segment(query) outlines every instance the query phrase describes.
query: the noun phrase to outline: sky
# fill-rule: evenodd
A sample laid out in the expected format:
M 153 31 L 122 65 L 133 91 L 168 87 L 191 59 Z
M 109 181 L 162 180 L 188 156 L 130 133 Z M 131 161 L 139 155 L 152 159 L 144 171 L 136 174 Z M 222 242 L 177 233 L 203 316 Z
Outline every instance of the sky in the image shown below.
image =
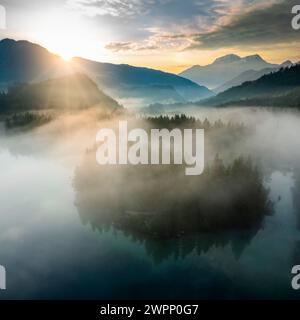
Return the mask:
M 0 31 L 0 39 L 8 37 L 18 40 L 23 39 L 35 42 L 66 58 L 77 56 L 104 62 L 121 63 L 154 68 L 177 73 L 193 65 L 207 65 L 222 55 L 233 53 L 243 56 L 259 53 L 264 59 L 274 63 L 279 63 L 289 59 L 295 62 L 300 60 L 300 30 L 296 31 L 291 26 L 292 8 L 299 0 L 235 0 L 110 0 L 0 0 L 0 5 L 5 6 L 7 28 Z

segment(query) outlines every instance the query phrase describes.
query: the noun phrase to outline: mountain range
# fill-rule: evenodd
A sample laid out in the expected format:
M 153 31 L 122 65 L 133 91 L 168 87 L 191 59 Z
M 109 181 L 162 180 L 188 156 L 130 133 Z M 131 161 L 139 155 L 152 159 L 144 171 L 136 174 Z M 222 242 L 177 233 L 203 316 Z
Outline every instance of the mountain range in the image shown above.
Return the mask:
M 235 54 L 231 54 L 216 59 L 213 63 L 205 66 L 196 65 L 178 74 L 197 83 L 200 83 L 212 89 L 217 93 L 226 90 L 232 86 L 236 86 L 241 84 L 245 81 L 255 80 L 264 74 L 263 72 L 267 73 L 273 69 L 277 69 L 283 66 L 288 66 L 292 65 L 292 62 L 286 60 L 282 65 L 268 63 L 258 55 L 251 55 L 243 58 Z
M 300 69 L 299 64 L 293 65 L 291 61 L 287 61 L 280 65 L 271 64 L 262 59 L 259 55 L 254 55 L 243 58 L 233 54 L 218 58 L 212 64 L 203 67 L 197 66 L 188 70 L 201 78 L 202 83 L 210 84 L 223 83 L 215 90 L 221 92 L 216 95 L 207 88 L 181 76 L 152 69 L 120 64 L 103 63 L 80 58 L 73 58 L 68 64 L 57 55 L 51 53 L 41 46 L 26 41 L 4 40 L 0 41 L 0 89 L 9 92 L 1 95 L 2 106 L 8 98 L 13 105 L 20 105 L 30 101 L 41 109 L 51 102 L 56 108 L 59 104 L 63 107 L 67 107 L 63 101 L 72 101 L 74 108 L 98 104 L 104 102 L 114 108 L 119 107 L 124 100 L 126 106 L 165 105 L 194 103 L 200 100 L 199 105 L 221 105 L 233 103 L 252 103 L 272 98 L 272 104 L 278 103 L 274 99 L 281 97 L 281 103 L 286 95 L 291 102 L 291 91 L 300 88 Z M 45 96 L 49 97 L 51 92 L 56 92 L 57 99 L 49 102 L 42 100 Z M 82 90 L 89 94 L 88 100 Z M 187 71 L 180 75 L 186 75 Z M 229 79 L 224 84 L 225 79 Z
M 214 95 L 210 90 L 191 81 L 182 77 L 169 73 L 147 68 L 135 67 L 128 65 L 119 65 L 107 63 L 103 63 L 79 58 L 75 58 L 69 63 L 64 62 L 60 57 L 51 53 L 44 48 L 36 44 L 26 41 L 17 41 L 9 39 L 0 40 L 0 88 L 6 88 L 16 83 L 33 82 L 37 82 L 45 80 L 64 76 L 76 73 L 86 73 L 102 89 L 110 94 L 119 101 L 123 99 L 138 99 L 139 103 L 172 102 L 194 101 Z

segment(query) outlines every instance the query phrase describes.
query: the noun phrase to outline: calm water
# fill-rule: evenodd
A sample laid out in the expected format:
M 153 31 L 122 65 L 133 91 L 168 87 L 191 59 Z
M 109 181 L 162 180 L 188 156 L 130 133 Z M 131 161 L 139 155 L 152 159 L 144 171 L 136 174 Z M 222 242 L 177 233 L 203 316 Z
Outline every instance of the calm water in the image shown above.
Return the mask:
M 138 241 L 124 231 L 116 231 L 112 228 L 101 232 L 91 227 L 78 212 L 74 180 L 75 169 L 79 165 L 86 146 L 93 144 L 92 135 L 81 131 L 72 132 L 73 122 L 67 126 L 70 133 L 53 138 L 54 131 L 57 135 L 57 127 L 7 136 L 1 131 L 0 148 L 0 262 L 7 269 L 7 291 L 0 291 L 0 298 L 35 299 L 58 298 L 212 298 L 300 298 L 300 293 L 291 289 L 291 269 L 294 264 L 300 264 L 300 238 L 296 206 L 299 184 L 298 180 L 299 144 L 295 146 L 300 128 L 298 115 L 276 115 L 263 113 L 250 115 L 249 122 L 259 118 L 254 136 L 246 142 L 249 153 L 255 149 L 265 157 L 265 183 L 270 189 L 270 198 L 274 203 L 274 215 L 266 218 L 264 227 L 251 236 L 242 232 L 228 234 L 206 235 L 197 239 L 204 250 L 193 249 L 192 238 L 168 242 L 168 246 L 152 246 Z M 230 241 L 215 241 L 226 236 Z M 266 127 L 271 131 L 269 136 L 265 134 Z

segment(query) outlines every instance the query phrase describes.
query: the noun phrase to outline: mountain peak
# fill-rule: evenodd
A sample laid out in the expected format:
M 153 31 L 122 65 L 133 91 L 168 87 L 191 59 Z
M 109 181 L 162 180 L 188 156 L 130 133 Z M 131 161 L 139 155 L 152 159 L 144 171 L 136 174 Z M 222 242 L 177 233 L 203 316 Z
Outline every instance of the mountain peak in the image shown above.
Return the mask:
M 0 44 L 8 45 L 12 45 L 24 43 L 32 45 L 34 45 L 34 44 L 26 40 L 16 40 L 8 38 L 3 38 L 5 39 L 0 40 Z
M 7 45 L 14 44 L 17 42 L 15 40 L 7 38 L 0 40 L 0 45 Z
M 261 62 L 266 63 L 266 62 L 261 56 L 257 54 L 251 55 L 244 57 L 243 58 L 235 54 L 230 54 L 223 56 L 216 59 L 213 64 L 226 63 L 230 63 L 242 61 L 240 62 L 246 62 L 250 63 Z
M 38 44 L 25 40 L 16 40 L 8 38 L 7 38 L 0 40 L 0 47 L 3 48 L 9 49 L 20 48 L 24 48 L 24 47 L 30 50 L 31 49 L 38 49 L 43 51 L 47 51 L 47 50 Z
M 240 75 L 244 72 L 250 70 L 257 71 L 268 68 L 275 68 L 279 66 L 276 64 L 269 63 L 263 59 L 260 55 L 256 54 L 252 55 L 249 55 L 245 57 L 241 57 L 235 54 L 230 54 L 218 58 L 212 63 L 200 68 L 198 67 L 190 68 L 182 72 L 181 75 L 199 84 L 202 84 L 212 89 L 218 88 L 224 84 Z
M 5 38 L 1 40 L 0 39 L 0 43 L 3 42 L 15 42 L 15 40 L 9 38 Z
M 233 54 L 229 54 L 218 58 L 213 62 L 216 63 L 229 63 L 233 62 L 238 61 L 241 59 L 238 55 Z
M 260 55 L 256 54 L 252 55 L 250 55 L 243 58 L 243 60 L 244 60 L 248 62 L 266 62 Z
M 289 67 L 293 65 L 293 62 L 289 60 L 284 61 L 280 66 L 283 67 Z

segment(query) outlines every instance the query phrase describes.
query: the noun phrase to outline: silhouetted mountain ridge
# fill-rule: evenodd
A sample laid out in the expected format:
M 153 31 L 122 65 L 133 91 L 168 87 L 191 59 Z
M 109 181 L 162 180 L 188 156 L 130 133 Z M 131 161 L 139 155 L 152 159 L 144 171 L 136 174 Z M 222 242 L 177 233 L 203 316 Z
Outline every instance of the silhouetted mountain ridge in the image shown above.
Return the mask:
M 24 40 L 18 41 L 9 39 L 5 39 L 0 42 L 0 87 L 6 87 L 12 84 L 33 81 L 38 82 L 50 78 L 55 75 L 62 74 L 66 72 L 58 72 L 59 70 L 63 71 L 63 62 L 60 57 L 51 53 L 42 47 Z
M 254 81 L 246 82 L 241 85 L 227 90 L 219 94 L 215 97 L 209 99 L 204 103 L 210 105 L 215 105 L 230 104 L 231 102 L 244 101 L 255 98 L 262 98 L 267 99 L 279 97 L 290 94 L 294 90 L 300 87 L 300 65 L 299 64 L 289 67 L 285 68 L 281 68 L 279 71 L 270 73 Z
M 284 67 L 289 67 L 293 65 L 292 61 L 287 60 L 279 66 L 277 67 L 270 68 L 266 68 L 256 71 L 258 70 L 248 70 L 242 73 L 238 76 L 225 83 L 221 86 L 213 90 L 217 93 L 219 93 L 225 91 L 233 87 L 238 86 L 248 81 L 253 81 L 258 79 L 264 75 L 277 71 L 281 68 Z

